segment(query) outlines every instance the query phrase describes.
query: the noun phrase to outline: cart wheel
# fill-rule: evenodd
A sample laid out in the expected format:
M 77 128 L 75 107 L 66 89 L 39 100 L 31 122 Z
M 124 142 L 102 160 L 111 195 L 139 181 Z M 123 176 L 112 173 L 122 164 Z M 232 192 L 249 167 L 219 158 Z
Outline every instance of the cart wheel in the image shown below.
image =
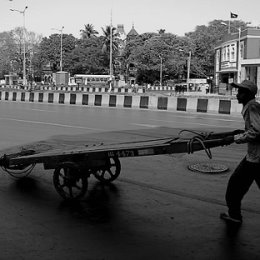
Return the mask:
M 81 174 L 79 169 L 76 164 L 70 162 L 66 162 L 61 164 L 55 169 L 53 176 L 53 180 L 54 186 L 57 192 L 65 199 L 78 199 L 84 196 L 87 190 L 88 186 L 88 181 L 87 177 Z
M 94 172 L 94 176 L 101 182 L 105 184 L 107 184 L 113 182 L 119 175 L 121 171 L 121 165 L 119 160 L 118 157 L 109 157 L 111 158 L 107 158 L 106 165 L 102 168 Z

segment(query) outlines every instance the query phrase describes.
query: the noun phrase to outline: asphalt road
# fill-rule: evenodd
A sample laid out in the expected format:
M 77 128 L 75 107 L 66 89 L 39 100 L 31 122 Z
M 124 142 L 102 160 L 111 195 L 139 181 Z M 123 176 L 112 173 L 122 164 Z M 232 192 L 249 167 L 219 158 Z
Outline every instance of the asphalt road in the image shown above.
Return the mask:
M 42 166 L 38 165 L 27 179 L 14 179 L 2 171 L 0 185 L 1 232 L 0 243 L 0 259 L 192 259 L 260 259 L 260 218 L 259 191 L 254 184 L 243 202 L 244 224 L 239 230 L 230 229 L 218 218 L 219 213 L 226 210 L 224 198 L 225 188 L 230 174 L 245 152 L 245 145 L 231 145 L 231 146 L 212 149 L 213 158 L 212 162 L 226 165 L 230 170 L 226 173 L 214 175 L 191 172 L 187 169 L 188 165 L 209 160 L 203 151 L 191 155 L 181 154 L 160 156 L 127 158 L 121 160 L 122 166 L 122 174 L 111 186 L 102 186 L 91 176 L 89 182 L 89 189 L 85 199 L 79 203 L 67 203 L 62 200 L 55 190 L 52 183 L 52 171 L 44 171 Z M 151 111 L 126 109 L 99 108 L 45 104 L 3 102 L 0 105 L 0 128 L 1 132 L 0 149 L 3 150 L 13 146 L 46 139 L 52 136 L 86 134 L 105 135 L 105 131 L 147 129 L 162 126 L 184 129 L 188 128 L 206 130 L 243 128 L 242 118 L 223 115 L 193 114 L 182 112 Z

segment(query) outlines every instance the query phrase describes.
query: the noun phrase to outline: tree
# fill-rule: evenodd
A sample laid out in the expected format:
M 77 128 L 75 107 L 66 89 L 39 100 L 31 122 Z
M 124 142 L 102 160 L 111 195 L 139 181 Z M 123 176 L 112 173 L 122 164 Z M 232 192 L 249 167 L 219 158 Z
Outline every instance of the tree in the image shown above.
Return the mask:
M 13 38 L 14 42 L 13 48 L 12 65 L 13 69 L 17 72 L 20 77 L 22 77 L 23 71 L 23 57 L 24 49 L 23 51 L 24 39 L 24 29 L 21 27 L 16 27 L 15 29 L 11 31 L 11 34 Z M 25 33 L 26 35 L 26 32 Z
M 191 74 L 193 74 L 201 77 L 205 77 L 213 74 L 214 68 L 214 49 L 217 43 L 227 32 L 228 28 L 227 26 L 223 26 L 222 22 L 228 24 L 228 21 L 218 20 L 213 21 L 209 22 L 208 26 L 202 25 L 196 27 L 195 31 L 184 34 L 190 39 L 192 55 L 191 70 Z M 242 29 L 246 27 L 246 23 L 242 21 L 235 21 L 231 23 L 231 32 L 237 33 L 237 30 L 234 28 L 242 27 Z
M 102 41 L 103 43 L 102 48 L 102 52 L 104 55 L 104 60 L 106 61 L 108 69 L 109 67 L 110 69 L 110 62 L 112 62 L 113 70 L 114 71 L 115 71 L 115 67 L 114 69 L 115 63 L 115 57 L 117 57 L 119 53 L 118 49 L 119 41 L 119 33 L 117 33 L 116 27 L 106 26 L 105 30 L 103 27 L 102 29 L 104 36 L 101 36 Z M 111 57 L 110 59 L 111 52 L 110 51 L 110 46 L 112 46 L 112 61 L 110 61 Z M 111 37 L 112 39 L 112 45 L 111 42 Z
M 5 74 L 9 74 L 10 72 L 14 72 L 18 74 L 22 77 L 23 72 L 24 48 L 24 32 L 25 34 L 25 46 L 26 68 L 26 74 L 30 73 L 30 68 L 32 68 L 32 60 L 36 50 L 41 40 L 41 36 L 36 34 L 36 33 L 25 30 L 21 27 L 18 27 L 9 32 L 5 32 L 1 33 L 0 39 L 0 68 L 1 78 Z
M 26 37 L 26 43 L 27 41 L 26 48 L 26 64 L 27 72 L 26 72 L 28 79 L 29 82 L 35 80 L 35 77 L 40 77 L 41 67 L 39 62 L 36 56 L 37 51 L 38 52 L 40 41 L 41 43 L 42 37 L 42 36 L 37 34 L 33 32 L 27 32 Z
M 129 75 L 129 67 L 134 66 L 136 70 L 134 70 L 139 83 L 152 83 L 160 78 L 160 70 L 162 65 L 163 76 L 167 74 L 169 79 L 175 79 L 182 75 L 186 77 L 187 73 L 187 64 L 188 54 L 191 50 L 192 55 L 190 73 L 190 77 L 205 77 L 212 74 L 214 66 L 214 49 L 217 43 L 227 32 L 228 27 L 220 24 L 229 21 L 215 20 L 206 25 L 200 25 L 196 27 L 195 31 L 186 33 L 184 37 L 180 37 L 170 33 L 166 33 L 164 29 L 160 29 L 157 33 L 145 33 L 132 38 L 128 38 L 124 51 L 119 57 L 118 52 L 119 36 L 117 33 L 116 28 L 108 26 L 102 29 L 103 35 L 97 37 L 97 32 L 92 24 L 88 24 L 84 25 L 84 29 L 80 30 L 81 34 L 81 38 L 77 39 L 70 34 L 63 34 L 63 42 L 62 51 L 64 69 L 72 74 L 76 73 L 99 74 L 109 74 L 111 29 L 112 31 L 112 60 L 114 65 L 116 61 L 121 63 L 120 68 L 121 72 L 127 76 Z M 59 70 L 61 34 L 53 34 L 48 37 L 42 37 L 34 33 L 26 31 L 26 64 L 27 68 L 33 68 L 33 73 L 41 74 L 42 65 L 50 62 L 53 66 L 54 72 Z M 12 71 L 22 74 L 23 62 L 23 28 L 18 27 L 10 32 L 4 32 L 0 34 L 0 77 Z M 237 33 L 237 27 L 245 28 L 246 22 L 236 20 L 231 22 L 231 33 Z M 26 74 L 30 74 L 30 69 Z
M 106 56 L 103 55 L 101 51 L 103 42 L 100 37 L 93 37 L 88 39 L 83 40 L 79 40 L 76 46 L 70 53 L 67 58 L 69 62 L 70 66 L 69 70 L 72 75 L 77 74 L 101 74 L 101 75 L 110 73 L 107 64 Z
M 61 56 L 60 49 L 61 51 L 61 38 L 60 40 L 61 35 L 59 34 L 53 34 L 48 37 L 44 37 L 41 42 L 39 48 L 38 58 L 40 59 L 42 65 L 50 62 L 54 68 L 55 67 L 56 67 L 56 71 L 60 69 L 59 67 Z M 71 34 L 63 34 L 62 45 L 62 49 L 63 67 L 65 71 L 69 69 L 70 65 L 69 60 L 68 62 L 67 57 L 71 51 L 75 48 L 77 41 L 77 39 Z
M 161 64 L 162 68 L 163 75 L 168 75 L 169 78 L 176 78 L 182 71 L 185 60 L 182 55 L 178 50 L 184 47 L 185 40 L 181 37 L 179 37 L 173 34 L 167 33 L 161 34 L 152 33 L 148 34 L 139 35 L 136 39 L 131 41 L 127 43 L 124 54 L 125 59 L 125 63 L 126 69 L 129 64 L 133 63 L 137 68 L 137 79 L 138 83 L 152 83 L 156 80 L 160 80 L 160 76 Z M 187 38 L 186 43 L 187 45 Z
M 111 26 L 106 26 L 106 29 L 102 28 L 103 34 L 104 34 L 102 38 L 103 40 L 103 44 L 102 49 L 103 53 L 109 53 L 110 51 L 111 33 Z M 119 35 L 117 32 L 115 27 L 113 27 L 112 30 L 112 49 L 113 53 L 118 51 Z
M 80 30 L 81 34 L 81 39 L 84 39 L 82 40 L 90 38 L 94 36 L 94 37 L 99 33 L 93 28 L 95 27 L 91 24 L 86 24 L 88 25 L 84 25 L 84 29 Z
M 4 78 L 5 73 L 6 74 L 9 74 L 9 72 L 14 71 L 16 68 L 19 69 L 19 62 L 17 67 L 16 46 L 12 33 L 10 32 L 3 32 L 1 33 L 0 34 L 0 78 Z
M 160 35 L 165 33 L 166 30 L 164 29 L 159 29 L 158 32 Z

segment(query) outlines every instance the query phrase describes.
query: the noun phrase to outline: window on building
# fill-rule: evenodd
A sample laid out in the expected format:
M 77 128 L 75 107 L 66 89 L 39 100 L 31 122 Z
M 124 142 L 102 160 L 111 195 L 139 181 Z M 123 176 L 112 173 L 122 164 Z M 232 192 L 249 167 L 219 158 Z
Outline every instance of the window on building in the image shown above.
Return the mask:
M 227 61 L 230 61 L 230 46 L 227 46 Z
M 222 59 L 220 60 L 225 61 L 226 59 L 226 49 L 224 46 L 222 49 Z
M 235 44 L 231 44 L 231 48 L 230 61 L 235 61 L 236 56 L 235 53 Z

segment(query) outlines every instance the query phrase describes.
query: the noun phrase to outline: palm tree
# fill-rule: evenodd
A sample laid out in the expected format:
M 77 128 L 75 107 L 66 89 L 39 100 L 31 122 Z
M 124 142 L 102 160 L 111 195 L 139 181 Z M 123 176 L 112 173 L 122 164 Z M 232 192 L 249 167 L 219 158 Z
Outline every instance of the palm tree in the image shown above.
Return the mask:
M 91 24 L 86 24 L 88 25 L 84 25 L 84 29 L 80 30 L 81 34 L 81 38 L 83 39 L 87 39 L 93 37 L 94 35 L 94 37 L 99 33 L 95 30 L 93 25 Z
M 158 30 L 158 33 L 161 35 L 165 33 L 165 29 L 162 29 Z
M 110 35 L 111 30 L 111 26 L 106 26 L 105 30 L 103 27 L 102 29 L 104 36 L 102 50 L 103 53 L 111 51 L 110 50 L 110 45 L 111 33 Z M 117 32 L 115 27 L 113 27 L 112 30 L 112 49 L 113 53 L 117 51 L 118 49 L 119 34 Z

